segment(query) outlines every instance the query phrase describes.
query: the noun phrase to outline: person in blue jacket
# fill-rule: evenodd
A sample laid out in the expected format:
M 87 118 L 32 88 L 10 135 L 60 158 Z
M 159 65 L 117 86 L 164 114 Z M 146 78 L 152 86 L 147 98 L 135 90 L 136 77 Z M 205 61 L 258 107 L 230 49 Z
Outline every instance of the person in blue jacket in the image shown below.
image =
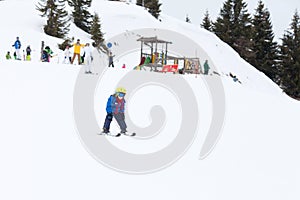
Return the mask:
M 106 110 L 107 114 L 105 120 L 103 128 L 103 133 L 109 133 L 110 127 L 111 122 L 113 118 L 115 118 L 120 127 L 122 135 L 123 133 L 124 135 L 127 131 L 127 126 L 125 120 L 125 113 L 124 115 L 125 109 L 125 101 L 124 97 L 126 93 L 126 89 L 122 87 L 118 87 L 113 95 L 110 96 L 107 102 Z
M 21 43 L 18 36 L 17 38 L 16 36 L 16 40 L 14 44 L 12 45 L 15 49 L 16 54 L 17 56 L 17 60 L 21 60 L 21 52 L 20 51 L 21 47 Z

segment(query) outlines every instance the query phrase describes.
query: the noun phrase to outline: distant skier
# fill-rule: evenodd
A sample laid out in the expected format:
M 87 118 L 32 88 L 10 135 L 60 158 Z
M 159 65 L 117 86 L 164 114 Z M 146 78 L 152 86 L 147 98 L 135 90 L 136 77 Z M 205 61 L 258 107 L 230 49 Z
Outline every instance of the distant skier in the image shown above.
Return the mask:
M 207 75 L 208 75 L 209 71 L 210 68 L 208 64 L 208 60 L 205 60 L 204 67 L 204 74 Z
M 74 48 L 74 51 L 73 56 L 71 62 L 72 65 L 74 61 L 76 56 L 77 56 L 78 61 L 78 65 L 82 64 L 81 63 L 81 58 L 80 54 L 81 48 L 85 46 L 85 45 L 80 43 L 80 39 L 77 39 L 77 42 L 73 44 Z
M 9 51 L 8 51 L 6 55 L 6 59 L 8 60 L 12 59 L 12 58 Z
M 115 57 L 115 56 L 114 54 L 113 56 L 111 51 L 109 54 L 109 66 L 107 67 L 111 67 L 110 66 L 114 67 L 113 57 Z
M 122 87 L 118 87 L 113 95 L 110 96 L 107 102 L 106 110 L 107 114 L 105 120 L 103 128 L 103 133 L 109 133 L 110 127 L 111 122 L 113 118 L 114 117 L 119 125 L 121 130 L 120 134 L 126 134 L 127 130 L 127 126 L 125 122 L 125 113 L 124 115 L 125 109 L 125 101 L 124 97 L 126 93 L 126 89 Z
M 31 49 L 29 44 L 26 49 L 26 60 L 29 61 L 31 60 Z
M 47 47 L 46 45 L 45 50 L 48 56 L 47 57 L 48 61 L 46 62 L 50 62 L 50 58 L 53 56 L 53 52 L 48 45 Z
M 15 60 L 17 60 L 17 55 L 15 51 L 13 55 Z
M 70 46 L 66 46 L 65 50 L 64 51 L 64 59 L 63 63 L 66 64 L 70 64 L 71 62 L 71 53 L 69 47 Z
M 91 65 L 93 60 L 92 51 L 92 50 L 89 43 L 88 42 L 84 48 L 84 53 L 86 58 L 85 61 L 85 72 L 86 74 L 90 74 L 92 73 L 91 70 Z
M 241 81 L 235 76 L 237 75 L 233 75 L 230 71 L 230 74 L 229 74 L 232 79 L 233 77 L 233 81 L 236 82 L 240 83 L 241 85 Z
M 21 47 L 21 43 L 18 36 L 17 38 L 16 36 L 16 40 L 14 44 L 12 45 L 15 49 L 16 54 L 16 58 L 17 60 L 21 60 L 21 52 L 20 51 Z
M 49 56 L 46 50 L 44 49 L 42 53 L 41 61 L 44 62 L 49 62 L 50 58 L 49 60 Z
M 49 46 L 46 46 L 42 53 L 42 62 L 50 62 L 50 57 L 52 56 L 53 52 L 50 48 Z
M 81 64 L 85 63 L 85 51 L 83 51 L 83 53 L 80 57 L 80 62 Z

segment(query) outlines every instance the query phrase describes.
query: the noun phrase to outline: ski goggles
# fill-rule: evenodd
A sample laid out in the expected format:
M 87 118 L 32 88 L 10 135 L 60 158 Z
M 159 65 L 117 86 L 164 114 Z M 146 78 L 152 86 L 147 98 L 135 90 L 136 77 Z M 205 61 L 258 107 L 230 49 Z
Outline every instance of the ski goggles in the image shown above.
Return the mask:
M 120 97 L 124 97 L 125 95 L 125 93 L 118 93 L 119 98 Z

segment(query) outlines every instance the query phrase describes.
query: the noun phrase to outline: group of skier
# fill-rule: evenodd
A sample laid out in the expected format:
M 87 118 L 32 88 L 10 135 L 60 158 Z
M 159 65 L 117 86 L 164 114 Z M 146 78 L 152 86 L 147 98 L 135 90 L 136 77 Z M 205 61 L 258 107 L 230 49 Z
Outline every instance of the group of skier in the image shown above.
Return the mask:
M 91 66 L 93 60 L 92 49 L 90 45 L 90 43 L 82 44 L 80 43 L 80 39 L 77 39 L 76 43 L 73 44 L 69 46 L 70 45 L 67 45 L 64 51 L 64 55 L 63 64 L 73 64 L 76 58 L 77 58 L 78 65 L 86 64 L 85 65 L 85 72 L 86 74 L 90 74 L 92 73 Z M 70 47 L 74 47 L 73 52 L 73 57 L 72 55 L 72 51 L 71 53 Z M 81 49 L 83 49 L 83 54 L 81 54 Z
M 64 59 L 63 63 L 68 64 L 73 64 L 77 56 L 78 65 L 85 63 L 85 73 L 87 74 L 92 73 L 91 69 L 91 65 L 93 60 L 92 49 L 90 45 L 90 43 L 82 44 L 80 43 L 80 39 L 77 39 L 77 42 L 72 45 L 74 48 L 73 52 L 73 56 L 71 59 L 71 55 L 70 46 L 66 46 L 66 48 L 64 51 Z M 81 49 L 83 49 L 83 55 L 81 55 Z
M 85 73 L 90 74 L 88 73 L 92 73 L 91 66 L 93 59 L 92 53 L 92 49 L 89 43 L 83 44 L 80 43 L 80 39 L 77 39 L 77 42 L 71 45 L 66 47 L 64 51 L 64 58 L 62 63 L 67 64 L 73 64 L 76 58 L 77 58 L 78 62 L 78 65 L 85 64 Z M 21 50 L 22 47 L 21 42 L 19 37 L 16 37 L 16 41 L 13 43 L 12 47 L 14 47 L 14 51 L 13 56 L 9 50 L 4 57 L 8 60 L 13 59 L 17 60 L 25 60 L 30 61 L 31 59 L 31 50 L 32 52 L 30 45 L 27 46 L 25 50 L 23 50 L 23 59 L 22 59 Z M 50 62 L 50 58 L 51 58 L 57 55 L 54 55 L 52 49 L 48 46 L 44 47 L 44 43 L 42 41 L 42 47 L 40 59 L 43 62 Z M 73 53 L 73 57 L 72 55 L 72 51 L 71 53 L 70 47 L 74 47 Z M 82 50 L 83 48 L 83 54 L 81 54 Z
M 15 50 L 13 54 L 13 58 L 16 60 L 22 60 L 21 51 L 21 45 L 22 47 L 19 37 L 16 37 L 16 41 L 13 43 L 12 48 L 13 46 Z M 23 60 L 25 60 L 30 61 L 31 59 L 31 50 L 30 45 L 28 45 L 25 50 L 25 51 L 23 49 Z M 12 55 L 11 55 L 10 51 L 7 51 L 5 58 L 8 59 L 6 60 L 12 59 Z M 26 55 L 25 57 L 25 52 L 26 50 Z
M 16 37 L 16 41 L 13 43 L 12 47 L 14 47 L 13 59 L 14 58 L 16 60 L 22 60 L 21 49 L 22 45 L 19 37 Z M 28 45 L 24 51 L 23 49 L 23 60 L 30 61 L 31 59 L 31 50 L 32 52 L 30 45 Z M 50 53 L 53 53 L 49 47 L 50 46 L 47 46 L 42 53 L 42 61 L 45 62 L 46 60 L 49 61 L 48 57 L 50 57 Z M 7 51 L 6 56 L 5 56 L 7 60 L 8 60 L 12 59 L 12 55 L 11 55 L 10 51 Z M 45 50 L 46 54 L 47 53 L 47 55 L 45 54 L 43 54 Z

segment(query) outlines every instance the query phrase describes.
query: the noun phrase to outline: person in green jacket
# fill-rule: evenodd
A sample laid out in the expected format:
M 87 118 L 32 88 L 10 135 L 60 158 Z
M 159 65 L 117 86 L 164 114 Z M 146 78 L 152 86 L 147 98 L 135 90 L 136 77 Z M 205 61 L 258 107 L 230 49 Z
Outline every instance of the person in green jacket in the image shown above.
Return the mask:
M 208 75 L 209 70 L 210 68 L 208 64 L 208 60 L 205 60 L 204 67 L 204 74 L 207 75 Z
M 49 46 L 46 46 L 44 51 L 48 54 L 48 57 L 46 62 L 50 62 L 50 57 L 52 57 L 53 52 L 50 48 Z
M 6 55 L 6 58 L 7 60 L 12 59 L 9 51 L 8 51 Z

